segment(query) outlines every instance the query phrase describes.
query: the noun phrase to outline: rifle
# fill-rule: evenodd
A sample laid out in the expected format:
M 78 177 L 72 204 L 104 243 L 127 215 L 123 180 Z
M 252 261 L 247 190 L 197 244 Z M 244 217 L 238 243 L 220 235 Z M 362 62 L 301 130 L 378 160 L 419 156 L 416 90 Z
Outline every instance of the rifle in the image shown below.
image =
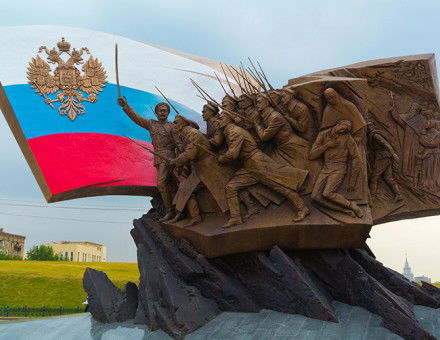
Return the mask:
M 223 110 L 228 113 L 230 113 L 252 124 L 255 124 L 252 120 L 239 114 L 236 112 L 228 110 L 225 108 L 214 99 L 205 91 L 192 79 L 191 80 L 192 84 L 193 84 L 205 100 L 208 102 L 208 100 L 205 96 L 204 93 L 207 96 L 216 104 Z
M 150 153 L 160 158 L 166 162 L 168 164 L 170 164 L 171 160 L 168 158 L 158 153 L 147 147 L 143 145 L 142 145 L 133 139 L 127 136 L 123 135 L 125 137 L 132 141 L 132 142 L 136 144 L 144 149 L 148 150 Z
M 225 71 L 222 63 L 220 63 L 221 69 L 222 67 L 223 74 L 224 74 L 229 87 L 234 97 L 236 97 L 235 91 L 233 89 L 229 81 L 228 76 Z
M 167 102 L 174 110 L 176 113 L 180 115 L 179 111 L 174 107 L 174 106 L 168 99 L 159 89 L 156 85 L 155 87 L 159 92 L 162 96 Z
M 196 142 L 194 142 L 194 145 L 201 148 L 202 149 L 211 155 L 215 157 L 217 156 L 213 151 L 202 145 Z

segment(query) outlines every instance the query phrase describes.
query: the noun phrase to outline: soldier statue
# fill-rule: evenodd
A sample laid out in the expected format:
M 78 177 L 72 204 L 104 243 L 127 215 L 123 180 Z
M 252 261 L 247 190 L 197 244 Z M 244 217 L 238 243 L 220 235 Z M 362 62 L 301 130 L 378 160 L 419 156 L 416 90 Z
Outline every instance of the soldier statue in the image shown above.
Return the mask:
M 177 134 L 173 130 L 173 124 L 167 120 L 170 112 L 170 108 L 168 104 L 164 102 L 157 104 L 154 111 L 158 120 L 148 119 L 138 114 L 128 103 L 124 97 L 119 97 L 117 102 L 130 119 L 138 125 L 149 131 L 152 140 L 152 144 L 155 150 L 154 161 L 154 165 L 157 171 L 157 187 L 162 198 L 165 211 L 165 215 L 160 220 L 165 221 L 174 217 L 174 210 L 172 206 L 172 198 L 176 190 L 176 179 L 173 173 L 173 167 L 166 160 L 175 158 L 177 150 L 181 147 L 181 143 Z
M 219 163 L 226 163 L 237 159 L 241 161 L 242 168 L 237 171 L 226 186 L 226 195 L 228 203 L 230 215 L 230 220 L 222 227 L 227 228 L 244 222 L 240 212 L 239 198 L 238 194 L 239 190 L 247 188 L 257 183 L 261 183 L 281 194 L 289 200 L 297 211 L 293 221 L 299 221 L 305 218 L 310 212 L 297 192 L 302 185 L 308 173 L 306 170 L 297 169 L 274 160 L 260 150 L 250 133 L 244 129 L 233 123 L 233 116 L 225 110 L 220 117 L 220 125 L 219 130 L 223 133 L 216 136 L 220 138 L 210 141 L 219 144 L 225 140 L 228 148 L 226 152 L 218 157 Z
M 219 110 L 218 105 L 210 101 L 211 102 L 209 102 L 203 106 L 202 113 L 202 117 L 203 119 L 206 123 L 206 134 L 209 139 L 214 137 L 215 133 L 217 130 L 219 125 L 218 118 L 218 114 Z
M 300 136 L 308 141 L 312 141 L 313 137 L 313 119 L 310 111 L 306 104 L 300 101 L 296 97 L 296 90 L 289 87 L 287 87 L 280 90 L 281 96 L 281 103 L 285 108 L 286 115 L 285 116 L 287 120 L 295 132 L 297 132 Z

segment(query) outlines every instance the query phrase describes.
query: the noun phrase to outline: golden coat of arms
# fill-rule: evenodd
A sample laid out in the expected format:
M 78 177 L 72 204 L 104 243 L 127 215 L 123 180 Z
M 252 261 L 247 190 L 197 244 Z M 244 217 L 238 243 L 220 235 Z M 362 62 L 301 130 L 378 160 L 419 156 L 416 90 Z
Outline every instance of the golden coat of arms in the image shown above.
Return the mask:
M 101 62 L 96 58 L 91 55 L 88 60 L 84 63 L 83 58 L 83 53 L 90 54 L 88 48 L 82 47 L 80 50 L 70 49 L 71 45 L 63 39 L 57 43 L 58 50 L 55 48 L 48 50 L 46 46 L 41 46 L 38 50 L 38 54 L 44 51 L 47 55 L 47 62 L 38 55 L 30 61 L 27 71 L 29 83 L 44 99 L 45 103 L 55 109 L 54 102 L 62 103 L 57 109 L 61 115 L 67 115 L 72 122 L 77 116 L 85 113 L 85 109 L 81 102 L 86 102 L 95 103 L 98 99 L 98 93 L 101 92 L 107 81 L 106 74 Z M 83 64 L 82 69 L 83 75 L 75 65 Z M 51 75 L 52 70 L 49 64 L 57 64 Z M 56 95 L 55 99 L 50 99 L 49 95 Z

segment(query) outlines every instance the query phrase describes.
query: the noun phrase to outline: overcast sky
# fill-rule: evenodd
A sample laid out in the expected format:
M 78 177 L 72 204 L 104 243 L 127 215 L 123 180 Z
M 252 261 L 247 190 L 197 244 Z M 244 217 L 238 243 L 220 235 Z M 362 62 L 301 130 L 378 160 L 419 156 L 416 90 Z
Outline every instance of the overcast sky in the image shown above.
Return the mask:
M 286 84 L 288 79 L 319 70 L 371 59 L 432 52 L 438 55 L 440 30 L 440 2 L 436 0 L 407 1 L 403 0 L 275 1 L 189 1 L 139 1 L 128 0 L 24 1 L 17 0 L 0 2 L 0 24 L 5 26 L 26 25 L 60 25 L 86 28 L 142 40 L 213 59 L 236 64 L 250 56 L 260 61 L 275 86 Z M 143 207 L 147 210 L 148 198 L 120 196 L 82 199 L 47 205 L 3 117 L 0 120 L 0 151 L 2 162 L 0 173 L 0 226 L 9 232 L 27 235 L 26 248 L 46 242 L 64 240 L 87 240 L 108 245 L 108 261 L 136 261 L 136 250 L 129 234 L 132 219 L 141 215 L 141 209 L 131 211 L 66 209 L 53 208 L 57 206 L 92 206 Z M 437 261 L 440 239 L 440 216 L 389 223 L 373 227 L 369 244 L 380 261 L 401 273 L 406 253 L 415 275 L 424 274 L 440 281 L 440 266 Z M 36 202 L 43 207 L 13 206 L 9 204 L 27 204 L 23 201 Z M 61 220 L 62 218 L 117 222 L 109 223 Z M 59 220 L 19 216 L 26 215 L 55 217 Z

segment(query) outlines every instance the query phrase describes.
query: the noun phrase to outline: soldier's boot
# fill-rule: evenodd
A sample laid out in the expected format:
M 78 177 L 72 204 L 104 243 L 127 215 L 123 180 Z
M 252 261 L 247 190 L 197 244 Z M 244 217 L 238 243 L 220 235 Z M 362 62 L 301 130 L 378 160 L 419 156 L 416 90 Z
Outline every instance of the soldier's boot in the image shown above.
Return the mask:
M 353 201 L 351 201 L 350 204 L 349 208 L 353 211 L 358 218 L 362 218 L 364 215 L 360 207 Z
M 298 211 L 296 215 L 293 219 L 294 222 L 298 222 L 302 220 L 308 215 L 309 215 L 311 211 L 310 210 L 308 207 L 304 206 Z
M 171 219 L 175 216 L 175 212 L 173 207 L 172 206 L 172 199 L 170 193 L 166 190 L 162 188 L 162 190 L 160 191 L 163 202 L 163 203 L 165 210 L 165 214 L 161 219 L 160 217 L 159 222 L 163 222 L 167 221 Z
M 187 208 L 188 214 L 190 217 L 189 222 L 185 223 L 185 227 L 187 227 L 195 225 L 201 222 L 202 220 L 201 215 L 200 217 L 200 212 L 196 198 L 191 196 L 187 203 Z
M 160 221 L 158 222 L 163 222 L 167 221 L 171 219 L 175 216 L 174 210 L 173 208 L 169 208 L 165 210 L 167 211 L 166 212 L 164 216 L 158 220 Z
M 244 218 L 247 219 L 251 217 L 253 215 L 258 214 L 260 210 L 259 209 L 257 205 L 250 197 L 249 193 L 246 192 L 246 193 L 242 195 L 241 199 L 247 209 L 247 213 Z
M 291 202 L 293 206 L 297 209 L 297 214 L 293 217 L 292 221 L 294 222 L 298 222 L 302 220 L 308 215 L 310 214 L 310 210 L 304 203 L 304 202 L 300 196 L 297 192 L 291 191 L 288 195 L 287 197 Z
M 168 221 L 166 222 L 171 223 L 175 223 L 179 221 L 179 219 L 180 221 L 183 215 L 183 213 L 179 211 L 178 210 L 175 216 L 175 217 Z
M 394 198 L 394 202 L 398 202 L 404 200 L 404 198 L 400 191 L 399 185 L 396 182 L 393 186 L 393 191 L 395 196 Z
M 235 225 L 242 224 L 243 222 L 240 212 L 240 205 L 238 196 L 234 196 L 236 197 L 228 198 L 228 204 L 230 212 L 230 218 L 228 222 L 224 225 L 221 227 L 226 228 L 227 228 L 231 227 Z

